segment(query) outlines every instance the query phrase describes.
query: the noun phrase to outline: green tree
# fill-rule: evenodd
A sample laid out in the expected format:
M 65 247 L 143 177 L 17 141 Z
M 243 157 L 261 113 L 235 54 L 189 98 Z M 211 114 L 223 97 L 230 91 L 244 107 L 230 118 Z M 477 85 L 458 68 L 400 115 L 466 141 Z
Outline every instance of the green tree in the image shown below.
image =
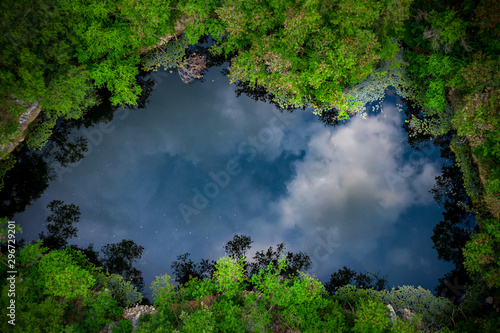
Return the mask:
M 190 1 L 181 4 L 180 9 L 193 18 L 193 23 L 186 26 L 186 33 L 191 42 L 196 42 L 201 35 L 209 33 L 216 39 L 217 45 L 212 49 L 217 53 L 223 52 L 227 54 L 234 51 L 239 54 L 232 60 L 230 68 L 231 81 L 246 81 L 253 87 L 260 85 L 275 96 L 275 100 L 283 107 L 290 106 L 297 107 L 312 106 L 319 112 L 333 108 L 340 110 L 340 118 L 348 117 L 346 111 L 351 103 L 341 90 L 346 86 L 361 81 L 371 73 L 375 64 L 381 59 L 389 59 L 395 56 L 398 46 L 393 40 L 397 33 L 402 27 L 402 21 L 407 18 L 410 1 L 293 1 L 260 1 L 255 3 L 241 0 L 224 3 L 218 7 L 215 1 L 206 6 L 204 2 Z
M 18 118 L 28 103 L 38 102 L 48 117 L 54 120 L 58 117 L 73 118 L 81 117 L 86 109 L 97 102 L 92 84 L 86 67 L 75 64 L 71 42 L 74 38 L 72 30 L 73 17 L 59 7 L 55 0 L 44 0 L 35 2 L 27 0 L 21 1 L 3 1 L 0 8 L 0 14 L 3 32 L 0 37 L 0 61 L 2 65 L 0 69 L 0 115 L 3 123 L 17 123 Z
M 100 88 L 105 87 L 113 93 L 110 99 L 114 105 L 130 104 L 135 105 L 142 90 L 136 82 L 136 77 L 139 73 L 138 67 L 140 63 L 140 52 L 160 42 L 161 38 L 174 33 L 174 26 L 181 12 L 174 9 L 176 1 L 129 1 L 123 0 L 119 1 L 97 2 L 86 0 L 78 0 L 76 1 L 57 1 L 61 9 L 73 17 L 73 22 L 70 28 L 75 37 L 72 41 L 72 45 L 76 50 L 78 62 L 87 66 L 90 78 L 94 81 L 94 85 Z

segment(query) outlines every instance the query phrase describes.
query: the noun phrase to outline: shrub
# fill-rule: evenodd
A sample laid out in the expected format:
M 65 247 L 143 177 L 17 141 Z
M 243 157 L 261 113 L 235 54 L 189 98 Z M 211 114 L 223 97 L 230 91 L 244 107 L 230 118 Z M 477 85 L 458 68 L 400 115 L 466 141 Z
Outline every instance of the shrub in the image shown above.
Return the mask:
M 500 287 L 500 281 L 500 221 L 494 218 L 482 218 L 477 220 L 477 223 L 480 227 L 480 232 L 473 234 L 470 241 L 465 245 L 464 254 L 465 260 L 464 265 L 470 273 L 480 275 L 486 282 L 489 287 Z
M 87 294 L 90 288 L 95 282 L 95 280 L 89 272 L 77 266 L 67 250 L 62 250 L 60 251 L 53 251 L 42 257 L 39 264 L 40 270 L 45 283 L 44 292 L 49 295 L 62 297 L 68 301 Z
M 355 323 L 352 331 L 358 333 L 373 333 L 384 332 L 388 329 L 391 324 L 389 316 L 389 309 L 379 300 L 366 299 L 359 302 L 356 308 L 356 314 Z
M 117 326 L 110 331 L 113 333 L 130 333 L 133 331 L 133 327 L 131 322 L 128 320 L 120 320 Z
M 88 294 L 86 299 L 87 307 L 85 311 L 84 316 L 80 324 L 77 328 L 77 332 L 97 332 L 104 328 L 108 324 L 121 316 L 123 309 L 113 297 L 109 291 L 103 291 L 93 294 Z
M 451 325 L 451 318 L 454 307 L 452 302 L 446 298 L 434 296 L 429 290 L 424 289 L 421 287 L 415 288 L 411 286 L 403 286 L 386 293 L 382 298 L 384 302 L 392 305 L 396 310 L 407 309 L 416 314 L 422 316 L 422 321 L 421 326 L 425 328 L 438 329 Z
M 170 304 L 175 302 L 177 295 L 175 287 L 171 282 L 171 277 L 168 275 L 164 275 L 156 278 L 151 287 L 153 291 L 154 305 L 158 308 L 162 307 L 166 307 Z
M 125 307 L 133 305 L 140 302 L 142 300 L 143 296 L 137 289 L 130 281 L 124 281 L 122 276 L 116 274 L 112 274 L 107 280 L 107 285 L 111 292 L 113 296 L 121 306 Z

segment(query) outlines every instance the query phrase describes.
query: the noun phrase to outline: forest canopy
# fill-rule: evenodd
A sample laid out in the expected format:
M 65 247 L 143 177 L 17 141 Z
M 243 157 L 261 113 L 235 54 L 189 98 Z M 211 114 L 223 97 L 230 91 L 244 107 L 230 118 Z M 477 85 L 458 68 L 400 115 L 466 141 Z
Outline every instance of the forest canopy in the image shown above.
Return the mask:
M 59 120 L 85 120 L 87 111 L 101 102 L 98 92 L 105 91 L 106 100 L 115 106 L 133 106 L 139 103 L 144 85 L 140 85 L 141 68 L 149 70 L 164 66 L 186 71 L 187 64 L 198 64 L 197 70 L 205 69 L 206 63 L 201 56 L 192 59 L 185 51 L 208 35 L 214 40 L 210 56 L 230 60 L 228 74 L 231 82 L 249 91 L 263 91 L 282 109 L 310 107 L 333 125 L 357 112 L 367 96 L 381 96 L 388 85 L 393 85 L 412 111 L 405 127 L 412 143 L 434 139 L 451 149 L 445 156 L 452 161 L 438 181 L 442 194 L 438 194 L 446 209 L 444 220 L 435 227 L 433 240 L 440 259 L 453 262 L 457 271 L 467 274 L 468 296 L 480 289 L 498 293 L 500 285 L 500 97 L 500 61 L 499 2 L 494 0 L 473 1 L 411 0 L 261 0 L 207 0 L 106 0 L 8 0 L 0 2 L 0 145 L 5 146 L 24 136 L 29 148 L 42 149 Z M 61 236 L 75 234 L 67 224 L 78 219 L 80 213 L 75 207 L 55 201 L 50 208 L 66 217 L 60 219 L 50 216 L 51 235 L 40 235 L 52 252 L 38 244 L 23 249 L 20 262 L 38 268 L 19 290 L 30 300 L 44 302 L 34 317 L 53 325 L 75 299 L 85 299 L 88 312 L 83 327 L 97 328 L 91 316 L 104 308 L 107 316 L 117 318 L 115 306 L 128 304 L 126 299 L 118 299 L 119 290 L 106 290 L 106 286 L 136 291 L 129 280 L 137 272 L 123 262 L 136 260 L 143 249 L 126 242 L 104 248 L 110 256 L 105 263 L 113 278 L 99 271 L 78 251 L 70 251 Z M 360 315 L 341 317 L 340 299 L 314 302 L 317 312 L 340 325 L 345 317 L 353 331 L 363 331 L 367 316 L 384 312 L 379 302 L 370 298 L 356 303 L 355 309 Z M 260 286 L 272 283 L 281 291 L 297 282 L 298 291 L 310 290 L 315 297 L 321 294 L 318 283 L 304 274 L 285 283 L 270 268 L 268 280 L 261 274 Z M 328 291 L 338 291 L 337 281 L 355 281 L 360 286 L 369 286 L 366 274 L 357 275 L 346 268 L 332 278 Z M 19 125 L 20 115 L 37 103 L 43 111 L 22 134 Z M 0 179 L 16 164 L 13 155 L 0 151 Z M 259 254 L 275 268 L 283 248 Z M 240 272 L 244 264 L 221 259 L 217 268 Z M 208 310 L 185 320 L 194 327 L 197 320 L 214 320 Z M 59 285 L 50 277 L 54 275 L 75 282 L 75 286 Z M 39 163 L 37 176 L 47 182 L 52 175 L 41 172 L 43 164 Z M 173 318 L 177 313 L 166 309 L 158 319 Z M 181 271 L 190 262 L 185 255 L 176 267 Z M 474 215 L 475 226 L 466 230 L 463 226 Z M 478 319 L 485 331 L 493 321 Z M 352 297 L 357 297 L 358 290 L 341 289 Z M 461 174 L 446 182 L 447 171 Z M 25 208 L 32 199 L 11 205 Z M 332 306 L 333 312 L 321 312 L 324 304 Z M 189 287 L 190 274 L 182 274 L 182 279 Z M 266 267 L 248 266 L 256 274 Z M 474 323 L 473 319 L 463 324 L 465 331 Z M 41 191 L 27 184 L 24 190 Z M 479 318 L 479 312 L 471 311 L 472 318 Z M 124 248 L 131 248 L 131 253 L 120 253 Z M 191 73 L 191 79 L 200 77 L 199 73 Z M 63 262 L 67 269 L 60 274 L 61 266 Z M 199 281 L 192 285 L 207 287 Z M 89 293 L 97 299 L 86 299 Z M 79 158 L 66 156 L 67 161 Z M 43 258 L 38 264 L 35 255 Z

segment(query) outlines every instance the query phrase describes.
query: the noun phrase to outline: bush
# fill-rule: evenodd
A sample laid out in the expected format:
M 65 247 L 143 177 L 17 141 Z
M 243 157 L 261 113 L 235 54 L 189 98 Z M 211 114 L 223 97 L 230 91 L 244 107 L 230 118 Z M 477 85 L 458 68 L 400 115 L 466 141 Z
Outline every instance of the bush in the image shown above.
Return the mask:
M 131 322 L 128 320 L 120 320 L 117 326 L 110 331 L 113 333 L 130 333 L 133 331 L 133 327 Z
M 52 251 L 41 258 L 39 265 L 40 271 L 44 278 L 45 285 L 44 292 L 49 295 L 61 297 L 67 300 L 71 300 L 86 295 L 91 287 L 95 282 L 95 280 L 89 272 L 77 266 L 67 250 L 62 250 L 60 251 Z
M 489 287 L 500 287 L 500 221 L 494 218 L 481 218 L 476 221 L 480 228 L 480 232 L 473 234 L 470 241 L 465 245 L 464 254 L 465 260 L 464 265 L 470 273 L 480 275 L 486 282 Z
M 112 294 L 108 291 L 102 291 L 95 294 L 89 294 L 86 300 L 87 306 L 80 324 L 77 328 L 77 332 L 97 332 L 104 328 L 108 324 L 120 317 L 123 311 L 123 307 L 120 307 L 117 301 L 113 299 Z
M 356 314 L 355 323 L 352 331 L 356 333 L 373 333 L 384 332 L 390 327 L 391 323 L 389 316 L 389 309 L 379 300 L 366 299 L 359 302 L 356 308 Z
M 137 289 L 130 281 L 124 281 L 122 276 L 116 274 L 112 274 L 107 280 L 107 285 L 111 292 L 114 298 L 120 306 L 126 307 L 131 306 L 142 301 L 143 296 Z
M 170 333 L 175 329 L 174 323 L 179 323 L 176 317 L 171 308 L 159 308 L 157 314 L 151 316 L 147 322 L 141 320 L 143 317 L 139 320 L 140 324 L 140 329 L 135 332 L 142 333 L 147 333 L 151 332 L 158 333 Z

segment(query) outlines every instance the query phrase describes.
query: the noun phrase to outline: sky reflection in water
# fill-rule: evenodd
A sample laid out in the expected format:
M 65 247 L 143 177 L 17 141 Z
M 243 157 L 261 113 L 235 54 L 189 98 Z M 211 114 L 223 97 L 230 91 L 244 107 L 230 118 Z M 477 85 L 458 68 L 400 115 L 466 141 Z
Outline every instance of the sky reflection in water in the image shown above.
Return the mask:
M 69 243 L 85 246 L 92 242 L 97 250 L 104 244 L 130 239 L 145 247 L 143 260 L 135 266 L 144 272 L 146 287 L 158 275 L 170 272 L 170 264 L 180 253 L 189 252 L 195 262 L 202 258 L 215 259 L 224 255 L 223 244 L 236 233 L 248 235 L 254 240 L 250 254 L 285 241 L 288 251 L 305 251 L 313 261 L 311 272 L 326 282 L 330 274 L 345 265 L 356 270 L 388 274 L 390 286 L 415 284 L 433 290 L 439 277 L 451 269 L 452 265 L 439 262 L 431 240 L 432 228 L 441 218 L 441 210 L 428 191 L 433 187 L 441 165 L 438 148 L 415 153 L 406 142 L 407 135 L 402 128 L 404 115 L 395 109 L 395 97 L 387 96 L 382 114 L 371 114 L 365 119 L 355 118 L 335 128 L 327 128 L 309 110 L 281 113 L 273 106 L 244 97 L 237 98 L 229 81 L 214 68 L 206 75 L 206 83 L 182 84 L 177 75 L 153 74 L 158 83 L 147 109 L 117 112 L 109 125 L 87 129 L 93 151 L 77 165 L 62 172 L 38 201 L 13 218 L 24 228 L 23 238 L 34 239 L 45 228 L 42 224 L 48 214 L 47 204 L 55 198 L 79 205 L 82 215 L 77 227 L 79 237 Z M 94 130 L 100 128 L 101 139 Z

